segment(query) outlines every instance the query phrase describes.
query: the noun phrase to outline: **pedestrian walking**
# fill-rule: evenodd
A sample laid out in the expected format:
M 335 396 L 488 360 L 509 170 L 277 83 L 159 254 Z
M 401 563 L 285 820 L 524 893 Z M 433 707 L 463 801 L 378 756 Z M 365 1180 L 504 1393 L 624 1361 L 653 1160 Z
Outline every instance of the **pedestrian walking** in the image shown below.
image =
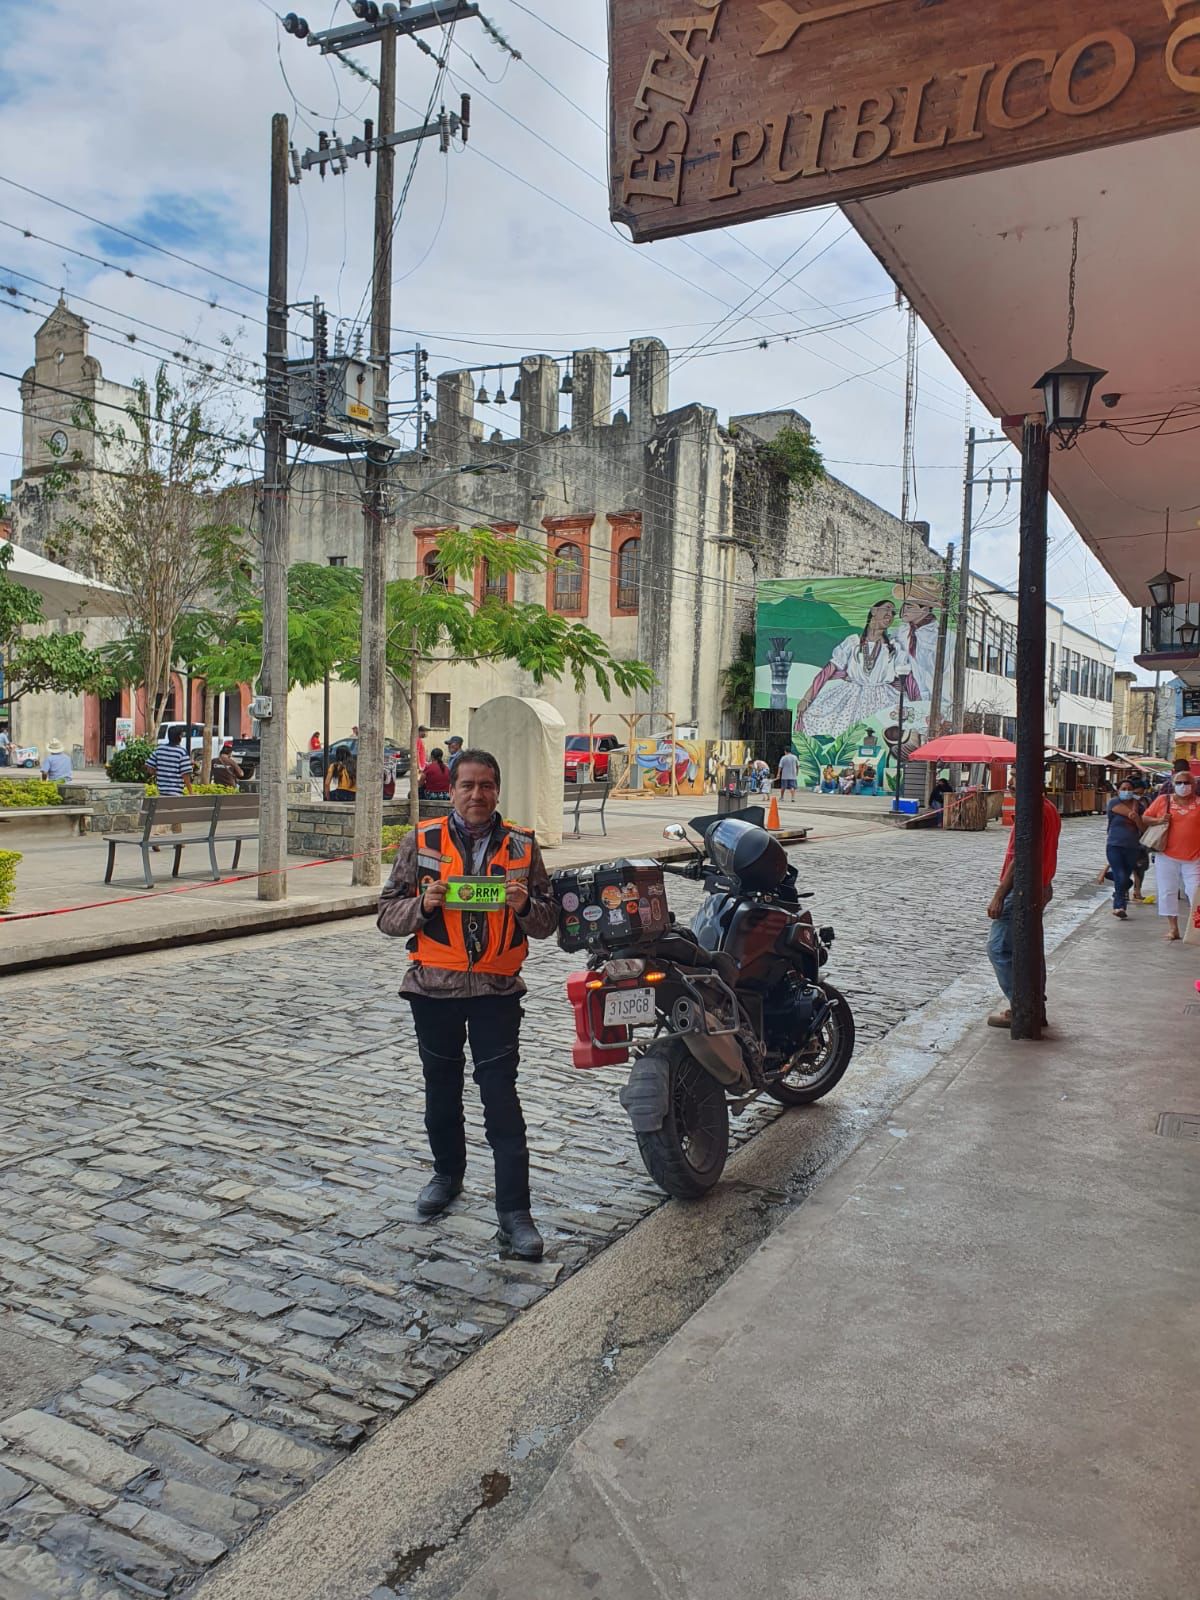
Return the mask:
M 191 755 L 183 746 L 184 727 L 175 723 L 169 727 L 166 740 L 160 743 L 145 763 L 154 776 L 160 797 L 179 796 L 192 790 L 193 768 Z M 176 823 L 175 830 L 179 831 L 180 825 Z
M 402 840 L 390 879 L 381 894 L 378 926 L 384 934 L 409 940 L 410 963 L 399 992 L 411 1007 L 425 1083 L 425 1124 L 434 1161 L 434 1175 L 417 1196 L 417 1209 L 424 1217 L 439 1214 L 463 1189 L 467 1158 L 463 1111 L 463 1086 L 468 1042 L 483 1108 L 486 1137 L 493 1153 L 500 1243 L 518 1257 L 537 1260 L 544 1244 L 531 1215 L 526 1127 L 517 1090 L 523 966 L 530 938 L 547 938 L 555 931 L 559 917 L 534 833 L 501 819 L 498 809 L 502 773 L 496 758 L 486 751 L 465 749 L 455 770 L 449 817 L 426 820 Z M 505 902 L 492 910 L 452 910 L 447 903 L 452 879 L 504 880 Z
M 1158 796 L 1141 817 L 1143 829 L 1160 822 L 1166 822 L 1165 836 L 1160 843 L 1149 845 L 1155 852 L 1156 891 L 1159 915 L 1168 919 L 1167 942 L 1175 942 L 1181 938 L 1179 927 L 1179 907 L 1181 898 L 1188 909 L 1200 893 L 1200 802 L 1190 765 L 1185 771 L 1177 766 L 1172 778 L 1172 794 Z
M 447 743 L 447 761 L 451 775 L 453 775 L 463 748 L 463 739 L 459 736 L 451 736 Z
M 782 793 L 785 800 L 790 796 L 792 803 L 796 803 L 798 786 L 799 760 L 794 751 L 786 750 L 780 758 L 777 771 Z
M 1005 1007 L 990 1014 L 987 1019 L 988 1025 L 1000 1028 L 1011 1027 L 1012 979 L 1013 956 L 1011 923 L 1015 864 L 1014 857 L 1016 825 L 1010 831 L 1000 879 L 986 911 L 991 923 L 988 942 L 988 953 L 997 981 L 1007 1003 Z M 1053 881 L 1056 871 L 1061 818 L 1054 804 L 1043 794 L 1042 801 L 1042 876 L 1043 910 L 1053 897 Z M 1045 966 L 1042 961 L 1042 1023 L 1046 1026 Z
M 416 770 L 419 774 L 427 764 L 428 758 L 425 741 L 428 729 L 422 724 L 417 730 L 416 748 L 414 753 Z
M 0 724 L 0 767 L 8 767 L 10 763 L 11 740 L 7 725 Z
M 1142 825 L 1141 813 L 1131 781 L 1122 779 L 1115 797 L 1108 801 L 1106 809 L 1108 821 L 1106 841 L 1106 856 L 1113 883 L 1112 912 L 1117 919 L 1126 920 L 1130 890 L 1138 870 L 1139 859 L 1142 853 L 1141 838 Z
M 42 767 L 42 777 L 50 782 L 71 781 L 73 777 L 72 759 L 65 753 L 63 744 L 56 738 L 47 741 L 47 755 Z

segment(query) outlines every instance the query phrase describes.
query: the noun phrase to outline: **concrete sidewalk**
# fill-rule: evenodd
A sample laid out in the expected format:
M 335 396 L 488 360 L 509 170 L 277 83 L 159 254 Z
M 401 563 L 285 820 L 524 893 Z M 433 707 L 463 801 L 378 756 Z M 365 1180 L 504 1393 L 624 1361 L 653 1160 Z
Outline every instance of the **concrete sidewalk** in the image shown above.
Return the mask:
M 239 866 L 240 881 L 212 882 L 207 876 L 205 851 L 194 846 L 184 853 L 180 878 L 172 880 L 169 834 L 155 859 L 156 890 L 143 889 L 138 851 L 127 848 L 119 851 L 113 884 L 102 883 L 108 847 L 96 836 L 68 838 L 8 830 L 0 846 L 21 851 L 16 896 L 8 911 L 9 918 L 44 912 L 24 920 L 0 920 L 0 975 L 41 967 L 247 934 L 373 912 L 378 891 L 352 886 L 350 863 L 289 857 L 288 899 L 278 902 L 258 901 L 257 842 L 245 846 Z M 545 853 L 549 870 L 629 856 L 671 856 L 676 848 L 663 843 L 663 827 L 715 809 L 715 798 L 610 800 L 605 838 L 594 814 L 581 818 L 586 832 Z M 845 818 L 784 816 L 783 840 L 793 837 L 791 828 L 812 827 L 814 836 L 835 837 L 890 828 L 886 820 L 848 813 Z M 219 849 L 221 862 L 231 859 L 231 845 Z
M 1158 917 L 1136 908 L 1125 925 L 1100 910 L 1052 963 L 1049 996 L 1058 1038 L 1020 1046 L 983 1027 L 739 1270 L 572 1445 L 531 1513 L 458 1594 L 465 1600 L 554 1595 L 556 1600 L 724 1600 L 747 1593 L 801 1600 L 1004 1600 L 1011 1596 L 1175 1600 L 1196 1593 L 1200 1263 L 1200 1145 L 1159 1119 L 1166 1113 L 1200 1113 L 1195 1071 L 1200 963 L 1194 947 L 1162 943 Z

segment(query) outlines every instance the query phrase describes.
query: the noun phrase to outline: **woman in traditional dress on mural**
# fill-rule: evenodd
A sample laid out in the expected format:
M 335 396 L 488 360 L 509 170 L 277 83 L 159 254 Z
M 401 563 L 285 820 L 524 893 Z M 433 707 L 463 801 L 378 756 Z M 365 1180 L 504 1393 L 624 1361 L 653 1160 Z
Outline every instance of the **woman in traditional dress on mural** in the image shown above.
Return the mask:
M 836 646 L 796 708 L 795 731 L 811 734 L 840 734 L 859 723 L 878 723 L 881 719 L 894 720 L 898 709 L 901 684 L 908 699 L 919 700 L 912 655 L 887 632 L 896 617 L 896 607 L 890 599 L 872 605 L 861 634 L 850 635 Z

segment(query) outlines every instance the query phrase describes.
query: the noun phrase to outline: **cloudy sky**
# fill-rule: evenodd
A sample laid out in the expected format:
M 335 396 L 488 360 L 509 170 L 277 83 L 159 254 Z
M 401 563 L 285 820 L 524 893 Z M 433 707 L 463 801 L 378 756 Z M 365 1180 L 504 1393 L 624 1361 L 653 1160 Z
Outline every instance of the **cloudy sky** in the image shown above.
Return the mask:
M 838 211 L 815 211 L 649 246 L 631 245 L 607 220 L 605 15 L 603 0 L 484 0 L 484 14 L 520 56 L 517 60 L 476 22 L 423 37 L 448 62 L 441 97 L 454 109 L 463 90 L 474 97 L 470 145 L 443 157 L 432 139 L 420 148 L 395 243 L 394 346 L 424 345 L 432 372 L 486 364 L 485 388 L 496 391 L 496 366 L 537 350 L 559 356 L 581 346 L 620 347 L 637 334 L 659 334 L 673 350 L 672 405 L 698 400 L 728 414 L 792 406 L 809 418 L 831 471 L 889 509 L 900 510 L 905 328 L 890 281 Z M 92 324 L 92 354 L 121 382 L 189 349 L 203 360 L 228 337 L 253 361 L 262 349 L 269 117 L 284 110 L 302 151 L 322 129 L 353 138 L 375 101 L 372 86 L 282 31 L 269 0 L 204 0 L 199 4 L 114 0 L 0 0 L 0 475 L 1 484 L 19 471 L 19 375 L 31 361 L 32 335 L 62 289 Z M 308 176 L 292 193 L 291 299 L 321 295 L 333 316 L 362 318 L 372 238 L 371 175 L 357 162 L 343 178 Z M 935 549 L 959 539 L 966 388 L 922 328 L 912 512 L 932 524 Z M 1138 619 L 1056 509 L 1052 509 L 1048 593 L 1075 624 L 1113 643 L 1127 666 Z M 1015 580 L 1017 490 L 1007 495 L 1002 480 L 1017 456 L 1006 447 L 982 452 L 1001 482 L 977 496 L 973 567 L 1004 584 Z M 438 86 L 439 65 L 410 42 L 400 44 L 400 125 L 419 123 Z M 314 29 L 354 20 L 347 0 L 326 0 L 306 14 Z M 485 425 L 514 432 L 517 407 L 478 408 Z M 401 361 L 394 370 L 394 398 L 410 394 L 413 374 Z M 228 398 L 253 414 L 255 395 L 234 389 Z M 989 420 L 974 401 L 971 422 L 989 432 Z M 400 152 L 397 184 L 409 174 L 409 152 Z M 360 63 L 373 72 L 377 51 L 366 48 Z

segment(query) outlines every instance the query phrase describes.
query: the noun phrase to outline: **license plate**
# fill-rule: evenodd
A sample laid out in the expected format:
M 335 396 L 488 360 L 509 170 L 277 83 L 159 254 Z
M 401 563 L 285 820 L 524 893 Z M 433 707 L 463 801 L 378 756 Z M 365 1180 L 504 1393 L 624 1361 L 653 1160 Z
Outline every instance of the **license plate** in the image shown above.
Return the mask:
M 604 1014 L 604 1026 L 634 1025 L 652 1023 L 655 1019 L 654 991 L 650 988 L 608 991 L 605 995 Z

